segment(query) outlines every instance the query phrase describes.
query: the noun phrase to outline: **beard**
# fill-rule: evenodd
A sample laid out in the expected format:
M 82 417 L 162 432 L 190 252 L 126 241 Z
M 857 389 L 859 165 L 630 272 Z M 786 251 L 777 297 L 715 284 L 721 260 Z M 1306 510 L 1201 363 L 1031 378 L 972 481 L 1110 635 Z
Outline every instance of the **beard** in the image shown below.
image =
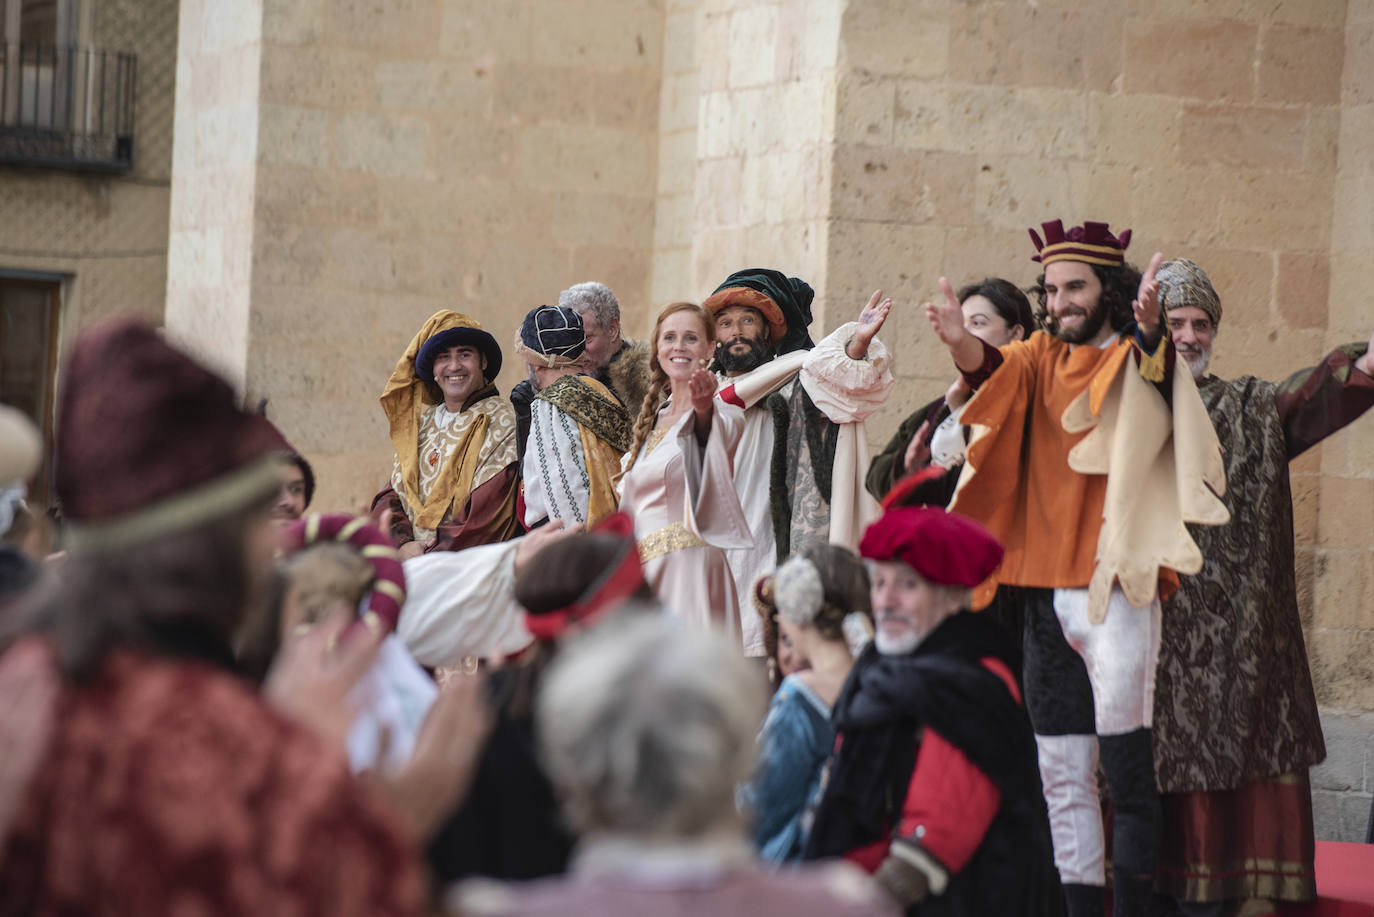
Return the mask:
M 1178 356 L 1186 363 L 1195 380 L 1200 380 L 1206 373 L 1212 357 L 1212 347 L 1205 348 L 1200 347 L 1184 349 L 1175 345 Z
M 1091 311 L 1087 314 L 1077 330 L 1068 332 L 1062 330 L 1060 323 L 1061 317 L 1047 315 L 1045 319 L 1046 330 L 1062 341 L 1069 344 L 1081 344 L 1089 342 L 1097 336 L 1106 321 L 1107 312 L 1100 298 Z M 1078 310 L 1074 310 L 1078 314 L 1084 314 Z
M 717 345 L 716 357 L 723 371 L 728 375 L 736 375 L 751 371 L 772 359 L 768 344 L 760 339 L 748 337 L 739 337 L 727 343 L 723 342 Z M 733 345 L 743 343 L 749 348 L 744 354 L 732 352 Z
M 891 656 L 905 655 L 913 651 L 921 642 L 923 635 L 914 631 L 908 631 L 896 636 L 889 636 L 879 628 L 874 635 L 874 645 L 879 654 Z

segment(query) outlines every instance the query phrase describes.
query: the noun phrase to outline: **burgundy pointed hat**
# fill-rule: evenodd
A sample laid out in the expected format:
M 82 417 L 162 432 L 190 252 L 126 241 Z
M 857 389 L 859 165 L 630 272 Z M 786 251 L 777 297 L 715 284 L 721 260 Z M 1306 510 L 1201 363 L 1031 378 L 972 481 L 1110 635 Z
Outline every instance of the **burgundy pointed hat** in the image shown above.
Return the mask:
M 1131 238 L 1131 229 L 1121 231 L 1119 237 L 1112 234 L 1107 223 L 1087 221 L 1080 227 L 1073 227 L 1065 232 L 1061 219 L 1041 224 L 1045 234 L 1043 242 L 1034 229 L 1028 230 L 1037 251 L 1032 260 L 1047 265 L 1056 261 L 1074 261 L 1118 267 L 1124 263 L 1126 250 Z
M 58 417 L 56 489 L 69 525 L 65 538 L 71 547 L 98 548 L 119 546 L 194 527 L 271 494 L 278 485 L 277 453 L 290 448 L 264 417 L 242 410 L 229 383 L 165 340 L 157 331 L 140 321 L 122 317 L 93 326 L 78 337 L 66 367 Z

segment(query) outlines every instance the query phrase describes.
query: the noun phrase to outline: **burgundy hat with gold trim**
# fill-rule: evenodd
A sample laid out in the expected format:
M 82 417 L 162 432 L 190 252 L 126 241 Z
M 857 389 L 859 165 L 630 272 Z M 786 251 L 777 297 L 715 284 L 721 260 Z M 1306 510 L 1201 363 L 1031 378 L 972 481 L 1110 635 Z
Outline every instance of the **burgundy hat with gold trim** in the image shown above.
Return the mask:
M 365 516 L 311 513 L 289 524 L 283 532 L 283 550 L 288 557 L 312 545 L 334 542 L 347 545 L 357 550 L 373 569 L 374 580 L 368 588 L 367 609 L 361 620 L 372 630 L 394 631 L 406 596 L 405 579 L 401 558 L 390 539 L 371 524 L 371 520 Z
M 265 417 L 241 409 L 232 385 L 165 340 L 157 331 L 140 321 L 124 317 L 96 324 L 78 337 L 65 369 L 56 440 L 56 490 L 68 523 L 63 542 L 74 548 L 118 547 L 202 524 L 272 494 L 279 486 L 276 454 L 289 448 Z
M 1045 235 L 1043 241 L 1033 228 L 1028 230 L 1037 251 L 1032 260 L 1047 265 L 1056 261 L 1075 261 L 1108 266 L 1122 266 L 1125 261 L 1125 252 L 1131 238 L 1131 229 L 1123 230 L 1118 237 L 1111 234 L 1107 223 L 1086 221 L 1082 227 L 1074 227 L 1065 232 L 1061 219 L 1041 224 Z

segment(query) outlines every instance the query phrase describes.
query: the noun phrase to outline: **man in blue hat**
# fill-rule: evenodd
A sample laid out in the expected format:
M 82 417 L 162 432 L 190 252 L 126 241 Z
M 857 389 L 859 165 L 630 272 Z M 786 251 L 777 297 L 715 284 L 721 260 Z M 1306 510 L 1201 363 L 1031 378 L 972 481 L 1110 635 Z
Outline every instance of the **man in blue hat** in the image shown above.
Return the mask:
M 535 393 L 531 406 L 530 433 L 523 459 L 523 522 L 528 529 L 559 518 L 570 525 L 579 523 L 591 526 L 617 509 L 617 495 L 611 479 L 620 468 L 620 458 L 632 445 L 630 416 L 612 391 L 586 373 L 586 337 L 581 315 L 567 307 L 539 306 L 527 314 L 515 339 L 515 351 L 528 365 L 530 385 Z
M 515 507 L 519 482 L 515 412 L 491 382 L 501 370 L 502 353 L 494 338 L 470 317 L 445 309 L 431 316 L 403 353 L 379 401 L 387 417 L 396 458 L 390 483 L 373 501 L 374 512 L 384 506 L 393 510 L 392 539 L 405 558 L 432 550 L 453 550 L 505 540 L 520 533 Z
M 842 325 L 816 345 L 808 334 L 814 290 L 805 282 L 774 270 L 753 268 L 735 272 L 701 304 L 716 318 L 716 367 L 721 377 L 720 397 L 745 409 L 746 423 L 735 458 L 735 485 L 754 536 L 754 547 L 727 551 L 738 595 L 751 595 L 754 582 L 784 559 L 814 543 L 837 543 L 855 550 L 865 526 L 879 515 L 877 505 L 864 489 L 863 477 L 869 462 L 863 421 L 883 404 L 893 384 L 890 355 L 876 336 L 892 304 L 877 291 L 856 320 Z M 744 651 L 749 655 L 764 656 L 762 625 L 757 616 L 745 615 L 742 621 Z

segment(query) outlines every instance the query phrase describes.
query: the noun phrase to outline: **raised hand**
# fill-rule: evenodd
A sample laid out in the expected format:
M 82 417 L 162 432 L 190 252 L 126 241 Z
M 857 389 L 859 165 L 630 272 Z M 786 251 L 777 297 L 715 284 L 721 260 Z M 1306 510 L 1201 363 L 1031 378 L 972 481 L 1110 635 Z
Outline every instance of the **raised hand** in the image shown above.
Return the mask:
M 924 304 L 926 314 L 937 336 L 949 349 L 957 368 L 971 372 L 977 370 L 983 360 L 983 343 L 964 329 L 962 307 L 949 280 L 943 276 L 938 279 L 944 298 L 944 303 L 928 302 Z
M 1133 315 L 1143 338 L 1148 344 L 1158 340 L 1161 327 L 1160 316 L 1160 305 L 1158 300 L 1159 284 L 1156 278 L 1157 271 L 1163 260 L 1163 254 L 1157 251 L 1153 256 L 1146 271 L 1142 276 L 1136 299 L 1132 303 Z
M 961 306 L 947 277 L 941 276 L 938 281 L 944 297 L 944 303 L 928 302 L 923 304 L 928 319 L 931 323 L 938 338 L 952 350 L 960 344 L 967 335 Z
M 351 629 L 342 637 L 354 617 L 352 610 L 339 604 L 321 621 L 303 634 L 290 636 L 283 644 L 264 684 L 264 695 L 273 706 L 314 730 L 325 743 L 345 754 L 347 735 L 357 712 L 356 700 L 349 693 L 374 664 L 383 636 L 361 627 Z
M 705 368 L 698 368 L 690 378 L 688 386 L 692 407 L 699 414 L 709 414 L 712 409 L 712 400 L 717 388 L 718 381 L 715 375 Z
M 847 355 L 856 360 L 865 359 L 870 344 L 881 328 L 890 312 L 892 305 L 892 298 L 883 298 L 881 290 L 876 290 L 872 295 L 857 319 L 858 328 L 846 348 Z
M 903 467 L 905 474 L 910 475 L 930 464 L 931 454 L 928 444 L 928 438 L 931 433 L 931 422 L 927 418 L 912 437 L 903 458 Z
M 561 519 L 552 519 L 545 525 L 538 528 L 519 538 L 514 560 L 514 569 L 517 579 L 523 576 L 540 550 L 547 545 L 568 536 L 583 532 L 583 526 L 580 522 L 569 526 Z

